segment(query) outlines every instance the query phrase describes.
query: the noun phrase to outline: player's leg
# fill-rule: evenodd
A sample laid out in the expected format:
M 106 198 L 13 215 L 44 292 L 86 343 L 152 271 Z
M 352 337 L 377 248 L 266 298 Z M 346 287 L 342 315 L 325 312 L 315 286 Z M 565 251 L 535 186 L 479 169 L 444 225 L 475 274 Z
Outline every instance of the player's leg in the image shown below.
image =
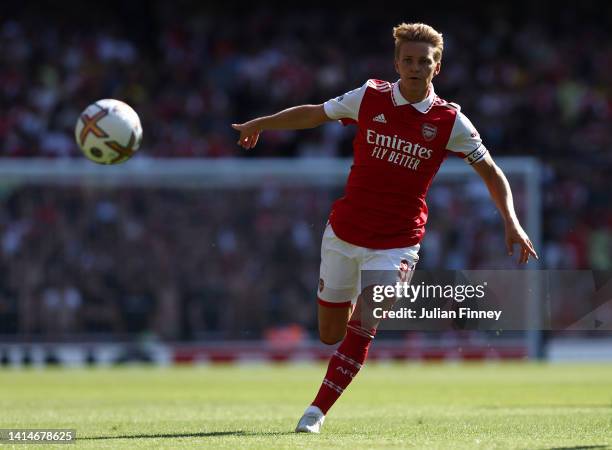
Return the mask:
M 334 304 L 323 304 L 319 299 L 318 310 L 318 324 L 320 341 L 328 345 L 334 345 L 341 341 L 346 335 L 347 324 L 351 316 L 353 306 L 349 300 L 349 305 L 343 304 L 338 305 Z
M 356 258 L 360 249 L 337 238 L 328 224 L 323 237 L 321 252 L 321 266 L 318 293 L 318 312 L 319 334 L 322 342 L 329 345 L 336 344 L 345 338 L 348 322 L 353 309 L 352 299 L 356 296 L 359 278 L 359 267 Z M 325 418 L 324 414 L 316 405 L 310 405 L 300 419 L 296 428 L 296 432 L 318 433 Z
M 360 370 L 366 360 L 370 345 L 375 336 L 378 322 L 374 320 L 368 320 L 367 311 L 371 309 L 371 300 L 372 287 L 368 287 L 359 295 L 355 309 L 346 327 L 346 334 L 340 345 L 331 357 L 325 377 L 312 405 L 317 408 L 322 416 L 326 415 L 329 410 Z M 361 316 L 366 316 L 365 320 Z
M 393 306 L 395 299 L 387 299 L 381 303 L 375 303 L 372 296 L 374 285 L 394 284 L 398 281 L 410 282 L 417 259 L 418 246 L 406 249 L 396 249 L 381 251 L 368 251 L 367 262 L 361 265 L 368 274 L 364 280 L 366 287 L 359 296 L 355 309 L 348 323 L 346 335 L 331 359 L 325 377 L 317 395 L 311 406 L 306 412 L 312 420 L 318 418 L 313 428 L 318 430 L 323 422 L 325 415 L 357 374 L 365 362 L 371 342 L 374 338 L 380 320 L 374 317 L 372 313 L 374 307 L 381 307 L 389 309 Z
M 346 326 L 353 310 L 352 299 L 356 296 L 359 276 L 359 267 L 356 257 L 359 248 L 343 241 L 336 237 L 329 224 L 322 238 L 320 276 L 317 295 L 318 311 L 318 321 L 320 341 L 331 346 L 341 341 L 346 333 Z

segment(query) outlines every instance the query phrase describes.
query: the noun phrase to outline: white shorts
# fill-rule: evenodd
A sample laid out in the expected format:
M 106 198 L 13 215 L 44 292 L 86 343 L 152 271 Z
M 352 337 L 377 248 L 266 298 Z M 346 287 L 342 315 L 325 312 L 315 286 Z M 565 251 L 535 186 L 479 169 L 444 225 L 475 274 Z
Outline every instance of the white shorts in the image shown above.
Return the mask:
M 336 236 L 331 226 L 328 223 L 322 239 L 320 275 L 318 291 L 318 303 L 327 306 L 347 306 L 355 302 L 361 291 L 361 283 L 365 287 L 375 284 L 394 284 L 404 278 L 402 272 L 413 270 L 418 260 L 419 243 L 411 247 L 387 249 L 370 249 L 354 245 L 342 240 Z

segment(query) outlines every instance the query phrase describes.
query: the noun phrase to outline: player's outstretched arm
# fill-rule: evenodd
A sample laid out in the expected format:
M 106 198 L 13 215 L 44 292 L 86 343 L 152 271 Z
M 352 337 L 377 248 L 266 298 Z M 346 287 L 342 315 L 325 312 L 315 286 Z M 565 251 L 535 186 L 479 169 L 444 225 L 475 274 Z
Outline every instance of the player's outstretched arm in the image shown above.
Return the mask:
M 256 145 L 259 138 L 260 133 L 265 130 L 298 129 L 304 129 L 313 128 L 331 120 L 325 113 L 323 105 L 303 105 L 289 108 L 272 115 L 257 118 L 242 124 L 232 124 L 232 128 L 240 132 L 240 136 L 237 144 L 246 149 L 251 149 Z
M 521 251 L 519 259 L 519 263 L 527 263 L 530 255 L 538 259 L 538 256 L 528 236 L 521 226 L 515 213 L 512 194 L 509 184 L 502 170 L 496 165 L 491 156 L 487 153 L 483 159 L 472 166 L 482 178 L 487 186 L 491 196 L 504 220 L 505 228 L 505 239 L 507 250 L 509 255 L 513 255 L 513 249 L 515 244 L 519 244 Z

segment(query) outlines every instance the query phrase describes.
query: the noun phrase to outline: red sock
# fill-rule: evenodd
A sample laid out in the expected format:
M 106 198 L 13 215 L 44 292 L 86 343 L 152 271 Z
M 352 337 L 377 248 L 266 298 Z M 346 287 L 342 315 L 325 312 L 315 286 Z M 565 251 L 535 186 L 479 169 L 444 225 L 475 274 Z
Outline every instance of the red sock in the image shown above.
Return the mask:
M 365 361 L 370 344 L 376 332 L 375 329 L 363 329 L 359 320 L 348 322 L 346 336 L 332 357 L 329 363 L 327 372 L 317 395 L 312 405 L 316 406 L 326 415 L 328 411 L 356 375 Z

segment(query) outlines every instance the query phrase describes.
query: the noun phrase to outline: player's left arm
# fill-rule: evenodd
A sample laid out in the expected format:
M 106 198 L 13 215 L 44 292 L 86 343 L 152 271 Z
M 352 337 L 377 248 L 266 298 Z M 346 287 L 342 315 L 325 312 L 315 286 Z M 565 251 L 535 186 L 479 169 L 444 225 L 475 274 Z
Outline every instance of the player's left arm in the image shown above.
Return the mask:
M 505 227 L 505 242 L 509 256 L 513 254 L 514 245 L 518 244 L 521 252 L 520 254 L 519 263 L 527 263 L 530 255 L 538 259 L 538 256 L 528 236 L 520 224 L 515 212 L 512 193 L 507 179 L 504 173 L 494 161 L 488 151 L 481 160 L 473 164 L 472 167 L 478 173 L 485 183 L 493 200 L 497 207 L 504 221 Z
M 448 104 L 457 111 L 450 137 L 446 149 L 462 156 L 465 162 L 471 165 L 484 181 L 504 221 L 505 227 L 505 241 L 507 249 L 509 255 L 513 255 L 514 244 L 518 244 L 521 250 L 519 263 L 527 263 L 530 255 L 537 259 L 537 254 L 528 236 L 521 226 L 514 209 L 513 198 L 510 186 L 503 172 L 496 164 L 487 149 L 483 144 L 480 136 L 468 118 L 462 113 L 459 105 Z

